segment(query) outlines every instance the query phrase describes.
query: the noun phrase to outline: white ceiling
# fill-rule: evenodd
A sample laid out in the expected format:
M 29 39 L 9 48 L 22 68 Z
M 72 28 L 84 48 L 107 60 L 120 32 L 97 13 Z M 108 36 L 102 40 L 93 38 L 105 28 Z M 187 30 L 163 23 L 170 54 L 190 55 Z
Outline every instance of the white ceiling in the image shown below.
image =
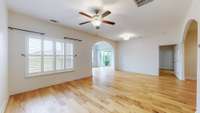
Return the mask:
M 127 32 L 134 33 L 141 36 L 147 36 L 155 33 L 164 32 L 174 26 L 179 24 L 184 17 L 189 6 L 192 0 L 155 0 L 151 3 L 145 6 L 138 8 L 134 2 L 134 0 L 8 0 L 8 5 L 9 9 L 18 12 L 33 16 L 44 20 L 53 19 L 58 20 L 61 24 L 80 30 L 95 34 L 115 40 L 119 40 L 120 34 Z M 81 16 L 77 13 L 80 11 L 84 11 L 92 15 L 94 13 L 90 10 L 95 7 L 103 7 L 104 10 L 109 10 L 113 13 L 105 19 L 110 20 L 117 22 L 115 26 L 103 25 L 100 30 L 96 30 L 91 24 L 89 24 L 82 26 L 80 26 L 77 24 L 84 21 L 88 19 Z

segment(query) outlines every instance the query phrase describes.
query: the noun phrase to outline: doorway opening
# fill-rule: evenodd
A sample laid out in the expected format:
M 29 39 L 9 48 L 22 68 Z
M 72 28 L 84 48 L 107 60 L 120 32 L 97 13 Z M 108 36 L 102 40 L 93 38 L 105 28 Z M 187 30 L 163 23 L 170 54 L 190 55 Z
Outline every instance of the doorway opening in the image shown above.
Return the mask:
M 164 46 L 160 46 L 159 49 L 159 67 L 160 75 L 167 75 L 167 74 L 174 75 L 175 73 L 175 69 L 176 71 L 175 66 L 176 68 L 175 64 L 176 66 L 175 61 L 176 55 L 175 53 L 176 49 L 176 45 L 162 45 Z M 165 73 L 165 74 L 161 74 L 161 73 Z
M 107 42 L 103 41 L 95 43 L 92 49 L 92 63 L 93 73 L 96 69 L 100 70 L 98 69 L 105 70 L 113 70 L 114 68 L 114 50 L 112 46 L 112 45 Z
M 198 54 L 197 56 L 198 46 L 198 25 L 196 21 L 192 20 L 189 24 L 188 29 L 187 29 L 184 41 L 184 76 L 185 80 L 197 80 L 197 58 Z
M 190 20 L 187 25 L 185 29 L 184 40 L 183 39 L 184 43 L 183 50 L 184 48 L 183 68 L 184 68 L 183 73 L 184 73 L 183 76 L 185 80 L 189 83 L 194 83 L 190 85 L 192 91 L 193 89 L 196 93 L 194 94 L 197 95 L 197 74 L 198 74 L 197 70 L 198 64 L 197 65 L 198 57 L 198 25 L 197 21 L 193 20 Z M 197 101 L 193 101 L 194 107 L 197 105 Z M 193 97 L 192 100 L 196 100 L 197 97 Z

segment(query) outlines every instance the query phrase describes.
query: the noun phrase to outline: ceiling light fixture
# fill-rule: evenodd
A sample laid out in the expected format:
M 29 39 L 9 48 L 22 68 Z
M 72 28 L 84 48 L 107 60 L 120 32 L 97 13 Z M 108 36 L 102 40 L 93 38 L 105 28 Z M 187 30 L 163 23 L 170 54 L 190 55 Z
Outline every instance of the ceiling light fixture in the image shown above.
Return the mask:
M 124 37 L 123 40 L 128 41 L 126 40 L 130 40 L 130 37 Z
M 124 40 L 130 40 L 132 38 L 136 38 L 137 36 L 135 34 L 131 33 L 124 33 L 120 35 L 120 39 L 121 38 Z
M 98 20 L 94 20 L 90 23 L 92 23 L 92 25 L 96 27 L 100 27 L 102 22 L 103 21 Z
M 102 22 L 102 20 L 100 15 L 95 15 L 97 16 L 94 16 L 91 22 L 93 26 L 97 28 L 101 26 Z

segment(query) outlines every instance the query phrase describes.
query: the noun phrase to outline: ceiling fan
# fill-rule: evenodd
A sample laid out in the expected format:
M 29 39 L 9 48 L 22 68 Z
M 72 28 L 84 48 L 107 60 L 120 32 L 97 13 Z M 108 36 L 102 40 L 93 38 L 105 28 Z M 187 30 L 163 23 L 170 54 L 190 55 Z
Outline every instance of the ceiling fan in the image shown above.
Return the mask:
M 104 20 L 105 17 L 111 14 L 111 11 L 108 11 L 108 10 L 103 13 L 102 12 L 101 10 L 97 9 L 94 10 L 95 14 L 96 15 L 92 16 L 88 14 L 83 12 L 79 12 L 79 14 L 84 16 L 88 18 L 89 18 L 89 20 L 81 23 L 78 25 L 84 25 L 85 24 L 92 23 L 92 24 L 96 29 L 100 29 L 100 27 L 102 23 L 111 25 L 115 25 L 115 22 L 110 21 L 106 20 Z

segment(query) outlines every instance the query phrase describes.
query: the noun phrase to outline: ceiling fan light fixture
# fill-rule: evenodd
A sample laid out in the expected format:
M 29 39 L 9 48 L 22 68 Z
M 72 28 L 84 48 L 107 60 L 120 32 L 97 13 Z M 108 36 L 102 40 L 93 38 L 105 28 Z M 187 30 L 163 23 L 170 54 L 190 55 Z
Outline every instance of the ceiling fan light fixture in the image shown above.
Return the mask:
M 101 20 L 94 20 L 91 22 L 93 26 L 97 27 L 101 26 L 102 22 Z
M 102 23 L 101 19 L 101 15 L 95 15 L 92 19 L 92 21 L 91 22 L 94 27 L 100 27 Z

